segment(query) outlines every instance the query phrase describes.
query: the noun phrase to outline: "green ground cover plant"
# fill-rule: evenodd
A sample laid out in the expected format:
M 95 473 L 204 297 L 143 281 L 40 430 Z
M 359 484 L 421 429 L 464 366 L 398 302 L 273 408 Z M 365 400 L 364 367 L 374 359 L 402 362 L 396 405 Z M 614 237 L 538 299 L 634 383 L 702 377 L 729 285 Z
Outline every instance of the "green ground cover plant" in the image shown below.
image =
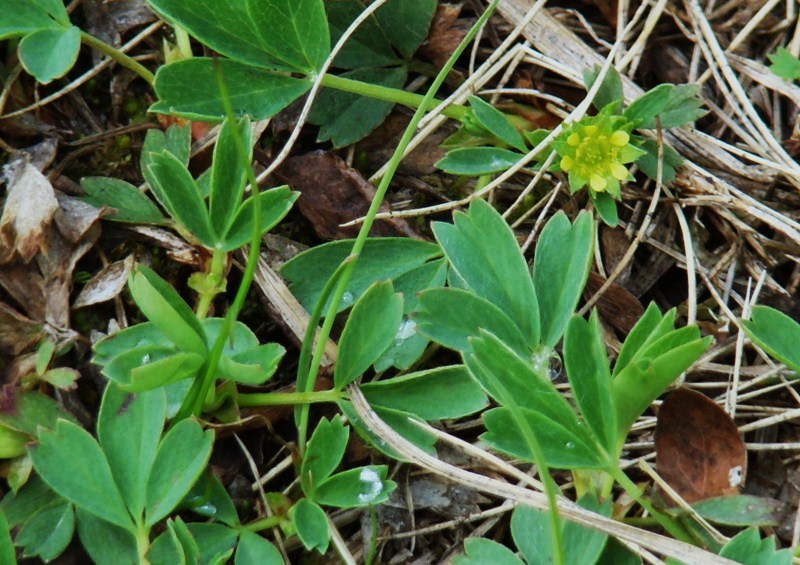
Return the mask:
M 78 371 L 50 366 L 58 353 L 52 339 L 39 342 L 35 367 L 0 418 L 0 456 L 9 460 L 9 491 L 0 503 L 0 562 L 14 563 L 18 554 L 50 561 L 62 554 L 75 536 L 95 563 L 284 563 L 283 537 L 296 541 L 305 551 L 350 560 L 333 524 L 332 509 L 366 509 L 375 529 L 375 512 L 398 488 L 391 464 L 411 461 L 367 423 L 352 399 L 356 389 L 398 436 L 436 457 L 441 439 L 428 424 L 474 416 L 482 446 L 537 472 L 547 510 L 519 504 L 510 515 L 510 538 L 516 549 L 487 538 L 468 539 L 454 563 L 641 564 L 641 557 L 614 536 L 608 522 L 634 522 L 640 516 L 676 545 L 663 553 L 673 559 L 685 548 L 742 563 L 791 563 L 792 553 L 750 527 L 724 543 L 698 532 L 698 521 L 673 512 L 631 478 L 622 461 L 634 424 L 714 343 L 694 322 L 678 325 L 679 313 L 650 303 L 611 356 L 598 309 L 578 311 L 597 252 L 598 224 L 618 226 L 623 183 L 635 180 L 633 166 L 660 184 L 674 181 L 682 158 L 662 140 L 664 131 L 692 123 L 706 115 L 694 85 L 660 84 L 625 105 L 621 75 L 611 69 L 596 90 L 593 113 L 550 129 L 530 129 L 476 95 L 443 111 L 460 126 L 444 144 L 450 151 L 436 166 L 447 174 L 479 177 L 477 189 L 530 156 L 530 172 L 562 175 L 574 195 L 586 187 L 588 210 L 554 211 L 538 232 L 534 250 L 527 259 L 512 228 L 492 203 L 480 198 L 431 226 L 432 240 L 368 236 L 412 136 L 458 59 L 498 5 L 494 1 L 473 25 L 422 96 L 401 90 L 419 64 L 413 59 L 433 20 L 436 3 L 428 0 L 392 1 L 377 9 L 353 35 L 345 31 L 366 9 L 361 1 L 325 2 L 321 0 L 216 3 L 208 0 L 149 0 L 150 7 L 170 24 L 216 54 L 212 57 L 182 56 L 154 73 L 72 25 L 62 1 L 13 0 L 12 10 L 0 17 L 0 38 L 18 38 L 19 63 L 43 85 L 65 75 L 75 63 L 81 42 L 107 53 L 152 84 L 156 100 L 150 112 L 220 124 L 209 167 L 198 175 L 192 167 L 190 127 L 177 125 L 147 132 L 139 157 L 146 190 L 117 178 L 93 176 L 82 179 L 85 204 L 111 209 L 110 222 L 169 228 L 208 258 L 184 283 L 194 292 L 194 306 L 154 267 L 136 263 L 126 281 L 129 294 L 144 320 L 94 342 L 91 360 L 105 380 L 94 432 L 35 386 L 74 389 Z M 312 247 L 287 261 L 280 270 L 309 319 L 296 361 L 293 391 L 266 390 L 264 386 L 285 368 L 286 346 L 261 340 L 241 318 L 265 235 L 285 221 L 299 195 L 286 184 L 260 191 L 254 170 L 253 121 L 271 117 L 311 91 L 318 78 L 323 89 L 308 117 L 322 141 L 343 148 L 369 135 L 399 103 L 415 110 L 379 183 L 357 237 Z M 293 406 L 293 481 L 284 492 L 266 492 L 260 518 L 243 521 L 233 499 L 209 465 L 217 438 L 212 425 L 236 422 L 245 407 Z M 742 327 L 752 342 L 798 373 L 800 325 L 776 309 L 756 305 Z M 351 466 L 346 457 L 352 429 L 382 462 Z M 333 336 L 337 345 L 329 389 L 318 390 L 325 344 Z M 567 494 L 602 527 L 566 519 L 558 509 Z M 228 289 L 228 269 L 237 251 L 245 258 L 236 292 Z M 789 79 L 791 64 L 782 52 L 773 60 L 775 73 Z M 216 298 L 234 295 L 223 316 L 210 315 Z M 614 493 L 622 490 L 630 501 L 625 508 L 615 508 Z M 600 69 L 584 75 L 586 90 L 596 85 Z M 362 560 L 374 562 L 376 531 Z M 563 471 L 571 477 L 569 490 L 556 480 Z M 348 38 L 332 60 L 331 43 Z M 324 417 L 310 409 L 319 403 L 328 411 Z

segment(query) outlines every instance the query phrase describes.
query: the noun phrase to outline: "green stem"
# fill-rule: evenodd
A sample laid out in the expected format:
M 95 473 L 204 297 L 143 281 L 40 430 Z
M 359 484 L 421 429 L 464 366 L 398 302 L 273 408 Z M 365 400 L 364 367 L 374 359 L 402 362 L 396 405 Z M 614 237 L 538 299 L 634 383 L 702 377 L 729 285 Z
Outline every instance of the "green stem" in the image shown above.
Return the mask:
M 215 250 L 214 249 L 208 271 L 205 275 L 200 275 L 205 279 L 202 286 L 198 289 L 199 297 L 197 308 L 197 315 L 198 319 L 203 320 L 207 315 L 214 298 L 219 294 L 225 290 L 224 277 L 224 270 L 227 257 L 227 253 L 223 251 Z
M 428 111 L 432 110 L 440 104 L 441 100 L 407 91 L 346 78 L 334 75 L 327 74 L 323 77 L 322 85 L 327 87 L 376 99 L 401 104 L 415 109 L 422 108 Z M 446 116 L 458 120 L 462 120 L 468 112 L 467 108 L 459 105 L 449 105 L 441 112 Z
M 244 528 L 252 532 L 257 532 L 276 527 L 281 525 L 283 520 L 285 519 L 277 515 L 273 516 L 269 516 L 244 525 Z
M 181 26 L 175 25 L 174 28 L 176 43 L 181 56 L 185 59 L 189 59 L 193 57 L 189 35 Z
M 202 378 L 195 380 L 178 412 L 172 422 L 174 424 L 192 415 L 196 416 L 200 414 L 204 403 L 215 381 L 215 377 L 224 347 L 243 306 L 253 279 L 260 252 L 261 236 L 261 224 L 260 195 L 258 185 L 242 139 L 238 132 L 238 128 L 233 129 L 237 132 L 233 137 L 241 164 L 246 169 L 248 181 L 251 187 L 253 203 L 253 229 L 245 267 L 237 293 L 224 319 L 223 325 L 209 353 L 209 357 Z M 216 58 L 214 59 L 216 76 L 227 119 L 236 122 L 229 94 Z
M 644 497 L 640 488 L 617 466 L 608 470 L 609 473 L 637 503 L 650 513 L 653 518 L 668 532 L 676 539 L 690 544 L 694 545 L 695 541 L 685 528 L 671 518 L 655 509 L 648 499 Z
M 341 391 L 335 390 L 326 390 L 328 391 L 306 392 L 298 392 L 282 393 L 278 392 L 239 394 L 237 400 L 239 406 L 260 406 L 305 404 L 329 402 L 334 403 L 342 399 L 344 395 Z
M 426 94 L 420 99 L 413 95 L 415 111 L 389 162 L 377 189 L 348 259 L 350 262 L 343 266 L 330 300 L 328 308 L 306 375 L 298 375 L 298 382 L 304 382 L 308 388 L 312 390 L 324 353 L 326 341 L 330 335 L 336 314 L 359 255 L 363 248 L 390 183 L 409 144 L 418 125 L 428 108 L 435 107 L 435 95 L 459 56 L 476 35 L 478 30 L 493 12 L 499 0 L 495 0 L 480 17 L 450 57 L 430 86 Z M 346 85 L 353 88 L 352 92 L 362 94 L 363 83 L 325 75 L 323 82 L 332 80 L 342 88 Z M 298 426 L 298 445 L 302 456 L 306 443 L 307 427 Z M 374 94 L 381 92 L 387 94 L 390 90 L 393 96 L 410 94 L 403 91 L 396 91 L 382 87 L 375 87 Z M 312 330 L 304 340 L 302 350 L 306 351 L 314 342 L 308 337 L 315 335 Z M 308 407 L 303 405 L 300 420 L 307 422 Z
M 560 490 L 550 474 L 543 451 L 529 422 L 523 415 L 519 406 L 501 379 L 492 376 L 493 384 L 496 389 L 501 392 L 502 397 L 498 399 L 502 405 L 508 408 L 517 427 L 520 431 L 532 452 L 534 461 L 541 479 L 548 502 L 551 531 L 551 542 L 553 550 L 553 559 L 554 565 L 565 565 L 564 554 L 563 536 L 560 517 L 558 510 L 556 497 Z
M 147 558 L 147 554 L 150 548 L 149 529 L 140 526 L 137 530 L 135 537 L 136 541 L 138 558 L 139 560 L 139 565 L 151 565 Z
M 152 86 L 155 80 L 155 76 L 148 69 L 118 49 L 81 30 L 81 40 L 84 44 L 105 54 L 123 66 L 133 71 Z

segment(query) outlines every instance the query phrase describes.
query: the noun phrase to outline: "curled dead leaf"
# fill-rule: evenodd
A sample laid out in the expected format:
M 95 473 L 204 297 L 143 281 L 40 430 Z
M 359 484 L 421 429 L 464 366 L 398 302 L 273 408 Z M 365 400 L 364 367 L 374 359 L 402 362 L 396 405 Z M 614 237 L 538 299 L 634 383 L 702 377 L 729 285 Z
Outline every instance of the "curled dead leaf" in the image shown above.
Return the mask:
M 27 157 L 23 157 L 10 163 L 4 167 L 4 175 L 8 184 L 7 196 L 0 223 L 0 264 L 8 263 L 18 255 L 25 263 L 31 260 L 38 251 L 46 248 L 45 228 L 51 223 L 59 205 L 50 182 L 40 171 L 30 163 Z
M 111 300 L 120 294 L 126 286 L 128 278 L 134 264 L 134 255 L 129 255 L 125 260 L 113 262 L 105 267 L 87 282 L 74 302 L 72 307 L 75 309 Z
M 714 402 L 702 394 L 686 388 L 679 388 L 668 395 L 658 412 L 655 436 L 657 470 L 661 477 L 685 500 L 689 503 L 716 497 L 737 494 L 745 479 L 747 467 L 746 449 L 735 424 L 728 414 Z

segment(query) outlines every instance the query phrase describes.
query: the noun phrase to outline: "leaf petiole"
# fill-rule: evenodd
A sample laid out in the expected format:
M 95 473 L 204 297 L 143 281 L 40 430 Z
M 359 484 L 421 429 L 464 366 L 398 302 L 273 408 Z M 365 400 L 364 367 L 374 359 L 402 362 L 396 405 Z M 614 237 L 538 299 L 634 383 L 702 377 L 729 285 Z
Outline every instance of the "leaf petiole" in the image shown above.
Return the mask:
M 375 99 L 401 104 L 416 109 L 422 107 L 429 111 L 437 107 L 442 101 L 437 99 L 399 89 L 364 82 L 330 74 L 326 74 L 322 80 L 322 85 L 326 87 Z M 461 121 L 468 113 L 468 109 L 463 106 L 453 104 L 444 108 L 442 112 L 445 116 Z
M 81 30 L 80 34 L 82 43 L 105 54 L 118 63 L 132 71 L 138 75 L 152 86 L 155 81 L 155 75 L 142 65 L 132 58 L 120 50 Z

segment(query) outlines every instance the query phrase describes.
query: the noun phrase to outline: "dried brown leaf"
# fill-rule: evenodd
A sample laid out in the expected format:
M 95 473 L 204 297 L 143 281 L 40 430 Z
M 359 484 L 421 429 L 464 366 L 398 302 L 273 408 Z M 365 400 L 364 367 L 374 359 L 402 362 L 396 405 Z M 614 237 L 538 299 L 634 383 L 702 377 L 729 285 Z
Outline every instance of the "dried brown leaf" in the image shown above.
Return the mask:
M 8 194 L 0 221 L 0 241 L 3 249 L 0 249 L 0 264 L 8 263 L 18 255 L 25 262 L 30 261 L 38 251 L 45 249 L 44 231 L 51 222 L 59 206 L 51 182 L 24 157 L 5 166 L 4 173 L 8 183 Z
M 129 255 L 126 259 L 109 264 L 88 281 L 73 303 L 73 309 L 79 308 L 111 300 L 120 294 L 125 287 L 129 275 L 134 265 L 134 255 Z
M 32 346 L 39 341 L 43 334 L 43 328 L 42 324 L 28 318 L 18 312 L 7 304 L 0 302 L 0 352 L 14 356 L 18 355 Z
M 439 4 L 434 15 L 427 40 L 420 46 L 418 53 L 428 59 L 438 67 L 442 67 L 461 42 L 469 29 L 469 24 L 463 23 L 458 20 L 462 8 L 461 4 Z
M 704 395 L 686 388 L 679 388 L 668 395 L 658 412 L 655 436 L 657 469 L 661 477 L 689 504 L 709 498 L 737 494 L 745 479 L 747 467 L 746 448 L 732 419 L 715 403 Z
M 338 239 L 354 237 L 358 233 L 359 225 L 345 228 L 340 225 L 366 215 L 375 193 L 374 187 L 363 178 L 359 172 L 346 164 L 342 159 L 331 153 L 323 151 L 315 151 L 310 153 L 288 159 L 276 173 L 279 178 L 301 193 L 298 203 L 299 210 L 311 223 L 316 233 L 323 239 Z M 370 232 L 372 236 L 394 236 L 419 237 L 404 220 L 396 219 L 377 221 Z M 381 212 L 389 212 L 390 208 L 385 204 L 381 206 Z
M 644 309 L 640 301 L 621 285 L 613 283 L 603 293 L 597 303 L 598 310 L 602 317 L 623 335 L 627 335 L 639 319 L 644 313 Z M 587 281 L 584 293 L 585 298 L 592 297 L 607 280 L 597 273 L 591 272 Z

